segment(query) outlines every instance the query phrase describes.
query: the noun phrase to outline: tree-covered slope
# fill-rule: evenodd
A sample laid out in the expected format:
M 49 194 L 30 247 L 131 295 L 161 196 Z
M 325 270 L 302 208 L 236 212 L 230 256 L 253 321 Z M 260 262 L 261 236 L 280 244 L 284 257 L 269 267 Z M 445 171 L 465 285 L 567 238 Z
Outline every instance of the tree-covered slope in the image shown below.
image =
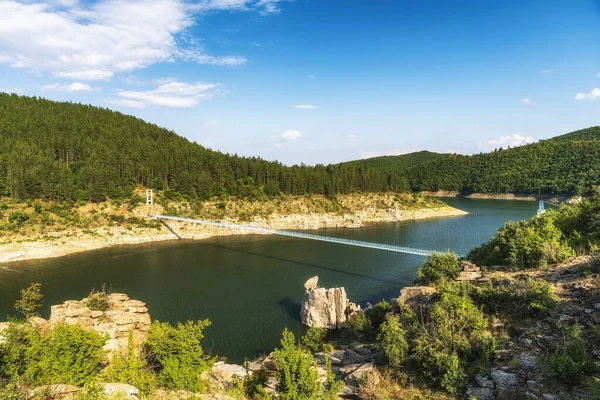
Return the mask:
M 361 165 L 367 168 L 372 168 L 383 171 L 391 171 L 401 173 L 403 173 L 410 168 L 424 164 L 439 158 L 445 154 L 437 153 L 423 150 L 425 151 L 422 151 L 393 156 L 382 156 L 359 160 L 356 160 L 343 163 L 340 165 Z
M 106 197 L 119 198 L 130 196 L 134 187 L 140 185 L 180 193 L 187 197 L 204 199 L 225 194 L 241 197 L 257 197 L 282 193 L 293 194 L 330 194 L 369 191 L 402 190 L 407 188 L 406 181 L 389 172 L 380 172 L 360 165 L 314 166 L 285 166 L 277 162 L 270 162 L 257 158 L 245 158 L 213 151 L 191 142 L 173 132 L 130 116 L 96 107 L 0 93 L 0 194 L 23 199 L 36 198 L 64 201 L 103 201 Z
M 520 193 L 577 194 L 589 192 L 594 186 L 600 184 L 600 139 L 600 128 L 593 127 L 541 142 L 514 148 L 496 150 L 490 153 L 484 153 L 471 156 L 457 155 L 444 155 L 428 163 L 407 170 L 406 175 L 413 190 L 426 190 L 433 191 L 442 190 L 489 193 Z

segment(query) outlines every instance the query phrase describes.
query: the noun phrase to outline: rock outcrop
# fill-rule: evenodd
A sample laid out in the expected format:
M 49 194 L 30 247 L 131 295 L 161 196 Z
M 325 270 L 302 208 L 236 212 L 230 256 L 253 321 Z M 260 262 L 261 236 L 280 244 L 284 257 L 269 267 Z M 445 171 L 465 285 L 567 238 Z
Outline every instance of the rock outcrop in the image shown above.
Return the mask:
M 107 295 L 107 309 L 103 311 L 90 309 L 87 304 L 87 297 L 79 301 L 72 300 L 66 301 L 62 304 L 51 306 L 51 315 L 49 321 L 51 326 L 62 323 L 79 325 L 85 329 L 93 330 L 108 337 L 104 347 L 107 352 L 112 353 L 116 351 L 127 351 L 129 332 L 133 331 L 134 346 L 139 346 L 146 337 L 151 321 L 148 311 L 144 303 L 138 300 L 131 300 L 126 294 L 114 293 Z
M 331 329 L 337 329 L 343 327 L 347 320 L 348 314 L 356 311 L 357 306 L 349 301 L 344 288 L 333 288 L 327 289 L 318 287 L 318 277 L 316 276 L 307 281 L 304 286 L 305 292 L 301 307 L 301 322 L 307 326 Z
M 433 296 L 438 293 L 435 288 L 427 286 L 415 286 L 413 287 L 406 287 L 400 290 L 400 295 L 397 301 L 400 305 L 423 304 L 428 303 Z

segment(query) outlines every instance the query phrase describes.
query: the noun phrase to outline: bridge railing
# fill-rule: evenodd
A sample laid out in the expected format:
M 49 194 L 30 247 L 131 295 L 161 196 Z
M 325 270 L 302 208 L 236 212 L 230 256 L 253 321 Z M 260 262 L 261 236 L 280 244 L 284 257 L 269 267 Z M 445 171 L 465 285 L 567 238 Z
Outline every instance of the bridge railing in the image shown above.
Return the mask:
M 325 236 L 304 233 L 284 230 L 280 230 L 246 225 L 240 225 L 222 222 L 194 219 L 181 217 L 157 215 L 155 219 L 170 220 L 194 223 L 231 229 L 249 231 L 259 233 L 274 234 L 293 237 L 315 240 L 364 247 L 404 253 L 425 256 L 432 255 L 433 251 L 429 250 L 371 242 L 361 241 L 350 239 Z

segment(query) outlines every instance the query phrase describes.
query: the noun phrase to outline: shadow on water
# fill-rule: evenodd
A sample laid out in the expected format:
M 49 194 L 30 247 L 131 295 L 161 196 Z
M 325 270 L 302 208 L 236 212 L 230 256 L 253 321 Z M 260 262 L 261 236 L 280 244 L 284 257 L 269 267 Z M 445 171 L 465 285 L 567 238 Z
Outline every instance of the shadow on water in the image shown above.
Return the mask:
M 373 276 L 351 272 L 343 270 L 310 263 L 305 263 L 297 260 L 275 256 L 259 252 L 254 252 L 212 243 L 204 243 L 205 245 L 242 253 L 251 255 L 258 256 L 280 261 L 287 262 L 299 265 L 306 266 L 328 271 L 375 281 L 392 284 L 400 285 L 403 283 L 396 281 L 387 279 L 379 278 Z
M 278 304 L 279 306 L 283 307 L 286 312 L 295 320 L 299 322 L 301 322 L 300 315 L 301 308 L 301 304 L 296 302 L 292 299 L 290 297 L 286 297 L 286 298 L 281 299 Z

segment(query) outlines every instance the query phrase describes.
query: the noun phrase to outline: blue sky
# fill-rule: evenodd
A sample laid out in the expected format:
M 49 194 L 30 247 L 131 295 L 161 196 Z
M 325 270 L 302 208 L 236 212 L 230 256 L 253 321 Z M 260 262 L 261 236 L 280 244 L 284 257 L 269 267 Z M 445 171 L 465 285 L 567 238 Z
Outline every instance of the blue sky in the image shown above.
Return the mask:
M 502 146 L 523 144 L 600 123 L 600 0 L 543 1 L 319 0 L 0 0 L 0 90 L 97 105 L 137 116 L 167 128 L 208 147 L 247 156 L 255 155 L 288 163 L 327 163 L 385 154 L 397 154 L 425 149 L 443 152 L 474 153 Z

